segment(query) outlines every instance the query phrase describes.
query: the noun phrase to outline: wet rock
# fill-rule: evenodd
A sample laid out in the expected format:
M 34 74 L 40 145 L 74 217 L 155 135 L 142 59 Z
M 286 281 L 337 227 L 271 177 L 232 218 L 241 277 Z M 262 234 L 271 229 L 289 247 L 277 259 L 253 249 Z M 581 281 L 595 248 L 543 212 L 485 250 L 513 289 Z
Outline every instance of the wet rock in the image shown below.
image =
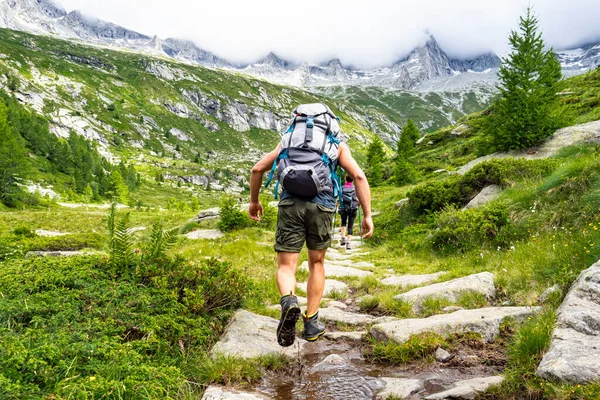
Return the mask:
M 353 331 L 349 332 L 339 331 L 332 332 L 326 331 L 324 335 L 326 339 L 337 341 L 337 340 L 358 341 L 362 341 L 363 337 L 364 337 L 369 333 L 366 331 Z
M 426 299 L 432 297 L 446 299 L 453 302 L 457 301 L 459 296 L 466 291 L 470 291 L 484 295 L 489 300 L 494 299 L 496 292 L 494 282 L 494 276 L 489 272 L 483 272 L 452 280 L 414 289 L 402 294 L 395 296 L 394 299 L 405 301 L 413 304 L 413 310 L 417 312 L 420 310 L 422 302 Z
M 484 340 L 492 343 L 499 333 L 501 323 L 509 317 L 519 322 L 539 311 L 539 307 L 491 307 L 472 310 L 463 310 L 448 314 L 444 314 L 418 319 L 406 319 L 377 324 L 371 327 L 370 332 L 371 336 L 377 340 L 385 342 L 391 341 L 402 344 L 406 342 L 411 336 L 423 333 L 452 334 L 472 332 L 480 334 Z
M 329 262 L 326 262 L 324 268 L 326 277 L 346 277 L 350 276 L 361 277 L 372 275 L 372 272 L 349 267 L 346 267 L 333 264 Z M 300 269 L 305 270 L 309 270 L 307 261 L 301 264 Z
M 454 355 L 452 354 L 440 347 L 440 348 L 437 349 L 435 353 L 435 357 L 436 361 L 444 363 L 449 361 L 454 358 Z
M 245 310 L 238 310 L 232 318 L 220 340 L 216 343 L 211 352 L 212 357 L 220 355 L 234 357 L 238 357 L 247 359 L 254 358 L 266 355 L 281 354 L 292 357 L 297 356 L 298 346 L 301 350 L 307 342 L 297 337 L 296 342 L 290 347 L 281 347 L 277 344 L 276 333 L 277 326 L 279 321 L 273 318 L 263 316 L 252 313 Z
M 409 198 L 405 198 L 405 199 L 400 200 L 395 203 L 395 207 L 397 208 L 401 208 L 409 204 Z
M 396 286 L 417 286 L 429 283 L 436 280 L 441 276 L 447 272 L 445 271 L 441 271 L 439 272 L 430 274 L 414 275 L 410 275 L 394 276 L 386 278 L 381 280 L 381 283 L 385 285 Z
M 542 304 L 546 303 L 554 293 L 557 293 L 561 291 L 561 289 L 560 285 L 556 284 L 551 287 L 545 290 L 540 296 L 538 300 L 539 303 Z
M 201 400 L 268 400 L 269 398 L 257 393 L 245 392 L 229 388 L 218 386 L 209 386 L 206 390 Z
M 600 261 L 583 271 L 573 284 L 558 311 L 557 320 L 552 336 L 550 348 L 543 358 L 537 371 L 537 375 L 546 379 L 574 384 L 584 384 L 600 380 Z
M 202 229 L 198 230 L 192 231 L 186 234 L 185 235 L 186 238 L 195 240 L 196 239 L 208 239 L 212 240 L 220 238 L 224 236 L 224 235 L 220 230 L 216 229 Z
M 491 377 L 487 377 L 477 378 L 456 382 L 454 387 L 448 390 L 425 397 L 425 399 L 430 400 L 459 399 L 475 399 L 478 393 L 484 392 L 492 386 L 499 385 L 504 381 L 504 377 L 500 376 L 495 376 Z
M 335 354 L 331 354 L 325 358 L 325 359 L 318 363 L 313 366 L 310 371 L 311 373 L 323 371 L 328 371 L 333 369 L 337 369 L 341 368 L 348 367 L 348 364 L 344 358 L 339 355 Z
M 421 381 L 417 379 L 393 378 L 385 378 L 380 378 L 386 385 L 383 391 L 379 392 L 376 397 L 377 400 L 384 400 L 392 397 L 402 399 L 404 399 L 423 390 L 423 386 Z
M 496 185 L 489 185 L 481 190 L 462 210 L 466 210 L 479 207 L 489 203 L 497 199 L 501 195 L 503 190 L 500 186 Z
M 334 292 L 339 292 L 348 293 L 348 285 L 343 282 L 331 279 L 326 279 L 324 289 L 323 296 L 327 296 Z M 297 287 L 305 292 L 306 292 L 307 288 L 307 283 L 297 283 Z
M 349 325 L 365 325 L 373 323 L 377 323 L 386 321 L 395 320 L 395 318 L 389 317 L 376 317 L 366 314 L 362 314 L 344 311 L 337 308 L 328 307 L 320 309 L 319 314 L 319 318 L 324 321 L 343 323 Z

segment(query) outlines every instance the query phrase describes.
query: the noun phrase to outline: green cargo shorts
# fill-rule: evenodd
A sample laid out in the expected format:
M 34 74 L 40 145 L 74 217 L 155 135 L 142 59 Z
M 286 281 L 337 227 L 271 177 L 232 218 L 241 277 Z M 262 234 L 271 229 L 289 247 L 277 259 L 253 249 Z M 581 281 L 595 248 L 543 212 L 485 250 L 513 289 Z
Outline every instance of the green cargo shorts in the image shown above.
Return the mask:
M 283 252 L 300 253 L 305 241 L 309 250 L 322 250 L 327 248 L 331 245 L 332 225 L 332 221 L 335 210 L 316 203 L 295 198 L 287 198 L 279 202 L 275 249 L 278 252 Z

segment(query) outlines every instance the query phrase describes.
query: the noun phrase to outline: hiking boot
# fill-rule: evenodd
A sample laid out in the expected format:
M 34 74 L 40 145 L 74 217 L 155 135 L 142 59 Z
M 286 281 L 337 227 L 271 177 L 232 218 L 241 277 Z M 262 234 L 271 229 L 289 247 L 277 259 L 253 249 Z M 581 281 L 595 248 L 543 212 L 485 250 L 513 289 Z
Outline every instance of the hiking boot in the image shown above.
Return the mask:
M 304 331 L 302 336 L 305 340 L 310 341 L 314 341 L 320 338 L 325 332 L 325 325 L 318 320 L 318 311 L 316 314 L 309 318 L 303 313 L 304 327 Z
M 351 250 L 351 243 L 352 242 L 348 241 L 346 243 L 346 250 Z
M 296 332 L 295 326 L 300 316 L 301 312 L 296 296 L 291 294 L 282 297 L 280 301 L 281 307 L 281 317 L 277 329 L 277 340 L 279 345 L 283 347 L 288 347 L 294 344 Z
M 341 240 L 341 246 L 344 246 L 346 243 L 345 237 L 342 237 Z

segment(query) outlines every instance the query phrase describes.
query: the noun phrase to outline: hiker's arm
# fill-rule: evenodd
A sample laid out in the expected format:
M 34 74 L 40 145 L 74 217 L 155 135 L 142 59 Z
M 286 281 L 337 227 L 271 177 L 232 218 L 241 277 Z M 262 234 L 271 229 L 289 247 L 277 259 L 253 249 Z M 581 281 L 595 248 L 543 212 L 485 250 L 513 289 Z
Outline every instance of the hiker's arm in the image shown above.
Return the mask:
M 371 196 L 369 184 L 364 173 L 352 156 L 349 147 L 343 143 L 340 145 L 339 156 L 339 164 L 354 180 L 357 196 L 364 215 L 361 234 L 366 238 L 372 236 L 374 230 L 373 226 L 371 210 Z
M 259 200 L 259 195 L 264 173 L 270 170 L 272 166 L 279 154 L 281 145 L 278 145 L 276 149 L 269 153 L 256 163 L 251 172 L 250 183 L 250 199 L 249 214 L 252 219 L 260 221 L 260 216 L 265 214 Z

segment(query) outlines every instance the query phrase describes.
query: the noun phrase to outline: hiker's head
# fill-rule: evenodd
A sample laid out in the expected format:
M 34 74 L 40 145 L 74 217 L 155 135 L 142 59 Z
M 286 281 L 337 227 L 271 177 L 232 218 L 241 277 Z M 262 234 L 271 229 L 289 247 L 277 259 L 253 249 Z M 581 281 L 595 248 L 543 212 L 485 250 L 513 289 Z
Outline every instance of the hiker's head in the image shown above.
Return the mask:
M 352 183 L 353 182 L 353 178 L 349 175 L 347 173 L 345 180 L 346 178 L 346 182 L 348 183 Z

